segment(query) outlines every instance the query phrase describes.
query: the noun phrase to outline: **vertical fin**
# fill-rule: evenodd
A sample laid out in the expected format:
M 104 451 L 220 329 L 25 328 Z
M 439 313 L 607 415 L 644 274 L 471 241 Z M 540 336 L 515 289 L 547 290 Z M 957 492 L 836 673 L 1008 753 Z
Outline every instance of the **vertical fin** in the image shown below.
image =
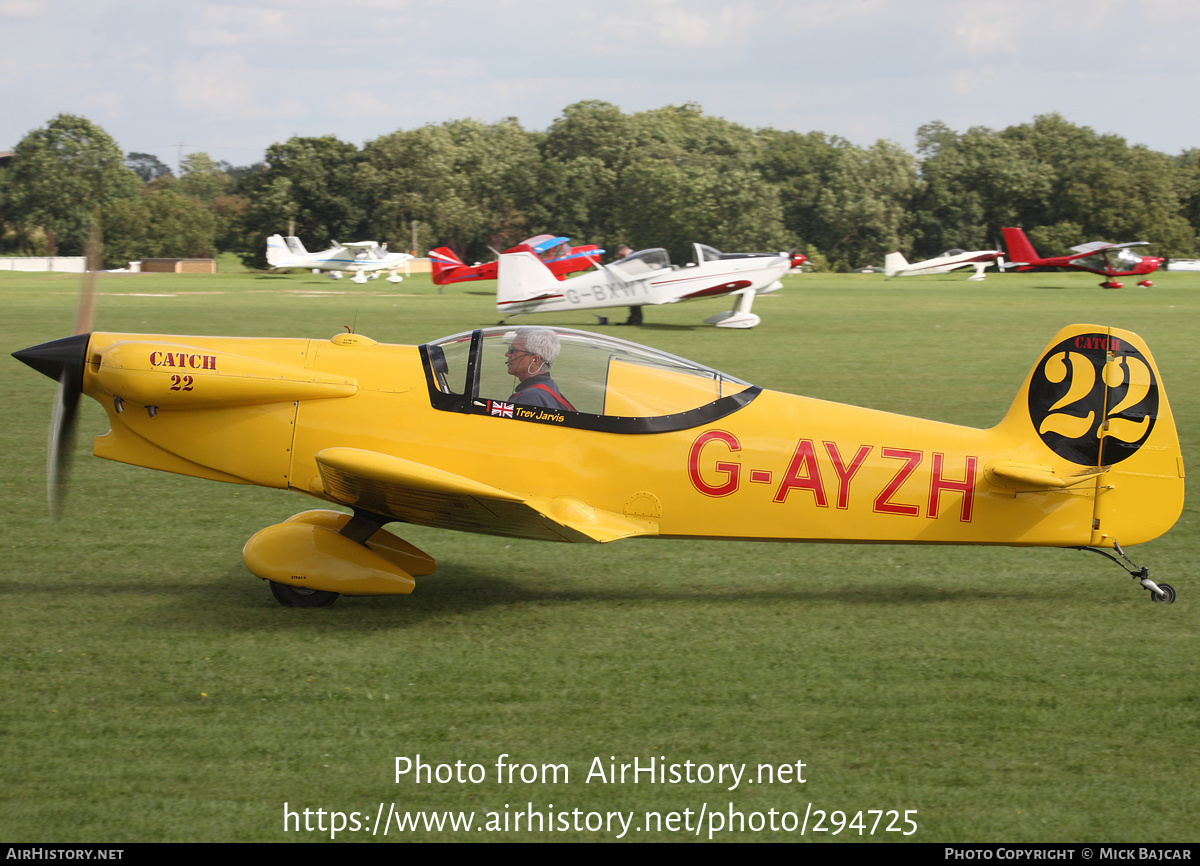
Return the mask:
M 432 280 L 435 285 L 446 285 L 455 271 L 465 265 L 448 247 L 440 247 L 430 250 L 429 254 Z
M 1022 262 L 1033 263 L 1041 258 L 1025 235 L 1023 228 L 1002 228 L 1007 253 L 1007 257 L 1010 262 Z
M 885 276 L 890 277 L 895 276 L 899 271 L 908 266 L 906 258 L 899 252 L 895 252 L 885 255 Z
M 527 247 L 523 245 L 506 251 L 501 255 L 498 268 L 497 306 L 503 313 L 505 304 L 560 292 L 559 282 L 554 275 L 538 257 Z
M 1183 464 L 1177 431 L 1157 366 L 1144 340 L 1130 331 L 1105 326 L 1078 324 L 1065 327 L 1052 339 L 1029 374 L 999 429 L 1009 440 L 1012 460 L 1045 467 L 1055 476 L 1065 478 L 1096 473 L 1092 546 L 1130 545 L 1154 539 L 1172 526 L 1181 514 L 1184 494 Z

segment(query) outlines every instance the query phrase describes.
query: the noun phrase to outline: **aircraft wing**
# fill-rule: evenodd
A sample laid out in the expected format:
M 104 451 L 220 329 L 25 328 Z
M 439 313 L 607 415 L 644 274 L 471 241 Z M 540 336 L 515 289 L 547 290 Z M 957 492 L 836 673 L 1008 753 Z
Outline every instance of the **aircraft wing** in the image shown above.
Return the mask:
M 547 264 L 563 262 L 584 257 L 598 260 L 599 256 L 604 254 L 605 250 L 595 245 L 586 245 L 588 246 L 573 247 L 570 253 L 551 259 L 547 260 Z
M 543 236 L 539 236 L 539 238 L 545 238 L 535 243 L 531 243 L 532 239 L 522 242 L 532 247 L 536 253 L 540 254 L 548 250 L 568 242 L 569 238 L 565 237 Z
M 533 496 L 502 490 L 460 475 L 412 461 L 372 451 L 342 447 L 322 450 L 316 456 L 324 490 L 334 501 L 415 524 L 480 533 L 541 540 L 576 542 L 605 542 L 633 536 L 657 534 L 657 522 L 591 507 L 576 498 Z
M 1143 241 L 1116 244 L 1105 242 L 1090 242 L 1071 247 L 1070 249 L 1079 253 L 1085 253 L 1094 252 L 1106 249 L 1121 249 L 1136 246 L 1149 245 L 1149 242 Z

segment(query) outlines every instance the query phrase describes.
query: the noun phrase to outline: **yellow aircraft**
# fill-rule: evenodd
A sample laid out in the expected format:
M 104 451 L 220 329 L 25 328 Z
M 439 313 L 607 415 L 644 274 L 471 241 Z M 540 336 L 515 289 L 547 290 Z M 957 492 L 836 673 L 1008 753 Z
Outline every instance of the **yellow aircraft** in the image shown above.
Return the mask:
M 1115 328 L 1085 324 L 1066 327 L 1051 339 L 1000 424 L 980 430 L 774 392 L 675 356 L 615 338 L 562 328 L 482 328 L 415 346 L 381 344 L 354 333 L 323 339 L 263 339 L 86 332 L 14 353 L 16 357 L 61 383 L 51 460 L 52 492 L 80 392 L 104 406 L 112 429 L 94 440 L 96 456 L 200 478 L 294 490 L 354 511 L 308 510 L 254 535 L 244 547 L 244 561 L 284 605 L 315 607 L 349 596 L 407 594 L 436 560 L 381 527 L 396 522 L 547 541 L 605 542 L 634 537 L 1014 545 L 1092 549 L 1119 563 L 1159 601 L 1171 603 L 1176 592 L 1131 562 L 1121 549 L 1162 535 L 1180 516 L 1184 494 L 1184 470 L 1176 429 L 1156 365 L 1141 337 Z M 543 384 L 513 391 L 536 372 Z

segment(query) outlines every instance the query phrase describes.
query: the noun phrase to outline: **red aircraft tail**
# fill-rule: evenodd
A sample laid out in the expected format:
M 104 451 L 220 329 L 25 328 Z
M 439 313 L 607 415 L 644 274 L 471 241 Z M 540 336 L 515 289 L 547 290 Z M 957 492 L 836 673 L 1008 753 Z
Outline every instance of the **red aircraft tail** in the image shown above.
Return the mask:
M 444 285 L 452 282 L 454 273 L 466 265 L 447 247 L 432 249 L 429 254 L 431 265 L 432 282 L 436 285 Z
M 1021 228 L 1003 228 L 1002 230 L 1007 251 L 1009 262 L 1018 263 L 1035 263 L 1041 259 Z

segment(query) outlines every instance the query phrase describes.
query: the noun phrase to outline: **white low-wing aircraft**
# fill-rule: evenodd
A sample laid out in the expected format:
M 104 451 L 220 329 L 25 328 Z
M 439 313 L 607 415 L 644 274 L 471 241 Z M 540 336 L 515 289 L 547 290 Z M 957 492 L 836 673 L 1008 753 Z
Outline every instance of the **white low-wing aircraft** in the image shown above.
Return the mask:
M 994 250 L 970 251 L 953 249 L 929 260 L 910 264 L 900 252 L 891 253 L 885 256 L 885 273 L 887 277 L 944 274 L 963 267 L 973 267 L 976 272 L 967 279 L 973 281 L 981 281 L 985 279 L 985 269 L 1003 255 L 1003 251 Z
M 298 237 L 290 236 L 285 238 L 277 234 L 269 237 L 267 241 L 267 259 L 272 268 L 311 268 L 315 272 L 328 271 L 331 278 L 340 279 L 344 271 L 355 273 L 351 280 L 360 284 L 379 277 L 381 271 L 390 270 L 389 282 L 398 283 L 403 280 L 397 270 L 414 257 L 408 253 L 387 253 L 386 244 L 382 246 L 373 241 L 368 241 L 340 244 L 334 240 L 332 248 L 319 252 L 308 252 Z
M 782 288 L 780 276 L 807 259 L 804 255 L 783 253 L 723 253 L 705 244 L 694 244 L 696 261 L 683 266 L 672 265 L 665 249 L 653 248 L 639 251 L 588 273 L 561 282 L 530 248 L 522 245 L 502 253 L 498 270 L 497 309 L 505 318 L 528 313 L 555 312 L 629 306 L 636 315 L 630 322 L 640 323 L 640 307 L 724 295 L 739 295 L 737 308 L 709 317 L 704 322 L 726 328 L 753 328 L 761 319 L 750 311 L 755 296 Z

